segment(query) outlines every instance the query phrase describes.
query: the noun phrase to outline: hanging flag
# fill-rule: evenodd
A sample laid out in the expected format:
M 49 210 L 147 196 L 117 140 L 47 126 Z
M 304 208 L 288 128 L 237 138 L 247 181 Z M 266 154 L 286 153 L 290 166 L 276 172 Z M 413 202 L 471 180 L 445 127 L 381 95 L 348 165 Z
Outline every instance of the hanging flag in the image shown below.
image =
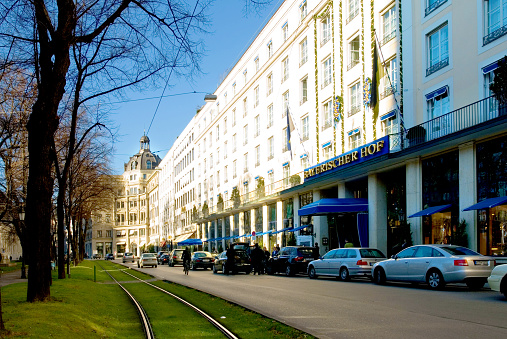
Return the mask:
M 291 154 L 291 158 L 292 160 L 291 143 L 291 134 L 294 129 L 295 129 L 288 107 L 287 108 L 287 115 L 286 113 L 287 119 L 287 147 Z
M 334 103 L 333 112 L 335 124 L 335 128 L 336 128 L 336 124 L 342 119 L 343 99 L 341 96 L 335 96 Z

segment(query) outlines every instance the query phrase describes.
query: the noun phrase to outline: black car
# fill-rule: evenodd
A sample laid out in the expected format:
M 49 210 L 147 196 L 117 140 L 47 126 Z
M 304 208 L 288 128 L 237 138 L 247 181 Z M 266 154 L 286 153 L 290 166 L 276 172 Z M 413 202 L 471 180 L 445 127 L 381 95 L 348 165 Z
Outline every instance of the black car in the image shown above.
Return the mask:
M 306 273 L 307 269 L 308 263 L 314 260 L 315 247 L 299 246 L 288 246 L 282 248 L 277 256 L 270 258 L 267 264 L 266 271 L 268 274 L 283 273 L 288 276 L 291 276 L 298 273 Z
M 183 262 L 182 255 L 184 251 L 184 249 L 175 249 L 171 251 L 169 260 L 168 265 L 172 267 L 173 266 L 177 265 L 175 264 L 183 265 Z
M 213 266 L 214 258 L 211 254 L 210 252 L 201 251 L 197 251 L 193 253 L 192 252 L 190 267 L 192 270 L 196 270 L 198 268 L 211 269 Z
M 246 250 L 238 247 L 234 249 L 235 253 L 235 262 L 233 268 L 233 272 L 231 273 L 243 272 L 247 274 L 251 274 L 252 268 L 250 258 Z M 213 266 L 213 273 L 217 274 L 219 270 L 220 271 L 225 274 L 225 266 L 227 262 L 227 258 L 226 251 L 223 251 L 215 260 Z
M 167 264 L 169 264 L 169 260 L 170 256 L 169 254 L 163 254 L 158 260 L 160 265 Z
M 106 254 L 105 259 L 106 260 L 114 260 L 115 258 L 114 259 L 114 254 L 110 253 L 108 254 Z

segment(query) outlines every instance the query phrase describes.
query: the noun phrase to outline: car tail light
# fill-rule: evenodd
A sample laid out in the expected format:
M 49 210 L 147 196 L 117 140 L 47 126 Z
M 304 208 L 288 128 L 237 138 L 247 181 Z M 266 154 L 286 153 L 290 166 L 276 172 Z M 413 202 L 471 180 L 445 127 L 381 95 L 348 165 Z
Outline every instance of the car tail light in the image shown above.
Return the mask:
M 356 265 L 362 266 L 361 265 L 365 266 L 363 265 L 368 265 L 368 262 L 365 261 L 360 259 L 360 261 L 359 259 L 356 263 Z
M 203 260 L 199 259 L 196 259 L 196 262 L 201 262 Z
M 454 266 L 468 266 L 468 264 L 467 260 L 463 259 L 457 259 L 459 260 L 454 260 Z
M 293 260 L 297 262 L 304 261 L 304 257 L 300 256 L 297 257 Z

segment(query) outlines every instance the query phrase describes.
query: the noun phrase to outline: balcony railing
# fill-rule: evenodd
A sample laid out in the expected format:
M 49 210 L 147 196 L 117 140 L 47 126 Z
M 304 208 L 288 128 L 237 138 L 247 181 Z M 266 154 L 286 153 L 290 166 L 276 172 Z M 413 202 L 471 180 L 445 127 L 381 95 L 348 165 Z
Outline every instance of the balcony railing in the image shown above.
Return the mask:
M 484 46 L 501 37 L 507 34 L 507 25 L 506 25 L 504 26 L 503 26 L 494 31 L 483 37 L 483 46 Z
M 391 40 L 395 38 L 396 36 L 396 30 L 394 30 L 389 33 L 385 34 L 381 42 L 381 46 L 385 45 L 387 43 Z
M 355 106 L 352 106 L 348 112 L 347 116 L 350 117 L 355 114 L 361 111 L 361 106 L 359 105 Z
M 355 59 L 354 61 L 353 59 L 349 65 L 348 63 L 347 70 L 353 69 L 352 68 L 355 66 L 359 64 L 359 59 Z
M 352 11 L 349 15 L 346 20 L 346 24 L 347 24 L 355 18 L 359 13 L 359 8 L 355 9 L 353 12 Z
M 328 120 L 324 122 L 321 128 L 322 132 L 323 131 L 326 129 L 330 128 L 332 125 L 332 121 Z
M 446 0 L 438 0 L 429 6 L 425 8 L 425 16 L 427 16 L 439 7 L 446 2 L 448 1 Z
M 449 65 L 449 59 L 448 57 L 445 59 L 441 60 L 433 65 L 426 69 L 426 76 L 428 76 Z
M 404 149 L 422 144 L 430 141 L 435 140 L 454 133 L 460 131 L 473 127 L 501 116 L 507 115 L 507 107 L 499 107 L 497 99 L 493 96 L 476 102 L 410 128 L 403 139 L 401 144 Z M 396 142 L 396 140 L 390 139 Z

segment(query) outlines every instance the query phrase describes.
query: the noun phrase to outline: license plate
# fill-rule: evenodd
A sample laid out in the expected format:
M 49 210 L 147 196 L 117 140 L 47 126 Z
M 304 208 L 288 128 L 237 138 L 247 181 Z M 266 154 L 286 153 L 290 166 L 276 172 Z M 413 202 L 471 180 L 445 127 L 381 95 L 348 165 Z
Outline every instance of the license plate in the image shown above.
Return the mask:
M 483 261 L 475 260 L 474 263 L 475 265 L 479 265 L 486 266 L 488 265 L 488 261 Z
M 209 262 L 209 259 L 205 259 L 202 261 L 206 262 Z

